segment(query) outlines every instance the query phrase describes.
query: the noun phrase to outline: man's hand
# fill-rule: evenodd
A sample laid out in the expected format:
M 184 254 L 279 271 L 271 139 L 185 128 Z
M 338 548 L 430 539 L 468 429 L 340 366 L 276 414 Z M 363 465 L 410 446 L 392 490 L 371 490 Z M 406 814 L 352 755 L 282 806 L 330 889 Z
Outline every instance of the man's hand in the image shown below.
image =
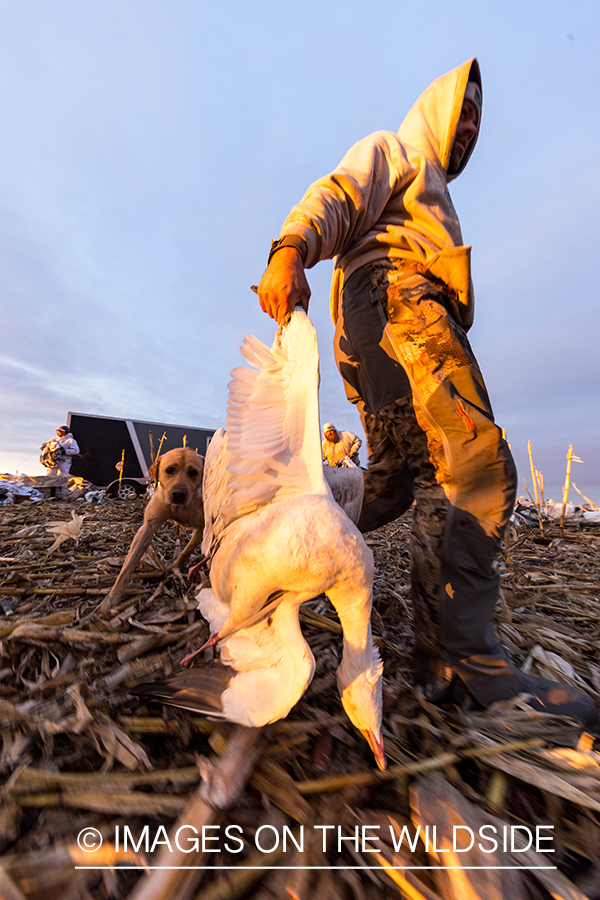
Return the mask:
M 295 247 L 282 247 L 273 256 L 270 263 L 264 273 L 258 288 L 258 292 L 261 309 L 280 324 L 293 309 L 296 304 L 300 304 L 307 313 L 311 291 L 304 272 L 301 254 Z

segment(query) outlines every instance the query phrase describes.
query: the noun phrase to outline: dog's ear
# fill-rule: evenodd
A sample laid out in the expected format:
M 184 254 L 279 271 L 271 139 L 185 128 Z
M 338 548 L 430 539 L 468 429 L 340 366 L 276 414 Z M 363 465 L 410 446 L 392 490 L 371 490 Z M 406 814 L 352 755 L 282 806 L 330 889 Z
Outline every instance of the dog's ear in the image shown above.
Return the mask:
M 160 457 L 149 467 L 149 474 L 154 484 L 155 489 L 158 485 L 159 481 L 159 471 Z
M 196 452 L 195 453 L 195 458 L 194 462 L 195 466 L 199 471 L 200 477 L 200 484 L 202 484 L 204 475 L 205 463 L 205 458 Z

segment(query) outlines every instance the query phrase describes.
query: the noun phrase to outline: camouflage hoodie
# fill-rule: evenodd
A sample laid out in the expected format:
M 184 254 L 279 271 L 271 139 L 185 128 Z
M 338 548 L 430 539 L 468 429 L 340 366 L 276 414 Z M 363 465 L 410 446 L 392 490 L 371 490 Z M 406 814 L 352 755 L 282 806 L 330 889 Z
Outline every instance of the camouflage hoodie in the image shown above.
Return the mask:
M 401 258 L 421 263 L 434 275 L 444 281 L 455 291 L 462 306 L 463 325 L 469 328 L 473 318 L 473 294 L 470 276 L 470 247 L 463 247 L 459 222 L 446 185 L 464 169 L 474 148 L 478 134 L 470 141 L 456 174 L 448 175 L 450 155 L 469 77 L 481 85 L 478 62 L 473 58 L 434 81 L 414 103 L 396 134 L 388 131 L 376 132 L 355 144 L 333 172 L 311 185 L 299 204 L 293 207 L 282 228 L 281 235 L 294 234 L 302 236 L 308 245 L 307 268 L 321 260 L 333 257 L 335 266 L 331 294 L 332 317 L 336 320 L 343 281 L 361 266 L 384 258 Z

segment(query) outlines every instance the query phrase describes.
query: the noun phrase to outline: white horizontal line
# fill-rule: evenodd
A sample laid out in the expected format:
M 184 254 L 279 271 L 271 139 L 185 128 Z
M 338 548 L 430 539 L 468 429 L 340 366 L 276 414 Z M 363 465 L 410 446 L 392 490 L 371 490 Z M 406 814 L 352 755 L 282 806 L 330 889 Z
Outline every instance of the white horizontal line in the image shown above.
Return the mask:
M 438 869 L 451 870 L 540 870 L 556 870 L 558 866 L 397 866 L 387 865 L 365 866 L 248 866 L 241 865 L 237 866 L 148 866 L 120 865 L 106 866 L 74 866 L 78 870 L 124 870 L 128 871 L 138 869 L 143 871 L 150 870 L 221 870 L 225 871 L 244 870 L 265 870 L 269 869 L 290 870 L 384 870 L 388 869 L 399 870 L 434 870 Z

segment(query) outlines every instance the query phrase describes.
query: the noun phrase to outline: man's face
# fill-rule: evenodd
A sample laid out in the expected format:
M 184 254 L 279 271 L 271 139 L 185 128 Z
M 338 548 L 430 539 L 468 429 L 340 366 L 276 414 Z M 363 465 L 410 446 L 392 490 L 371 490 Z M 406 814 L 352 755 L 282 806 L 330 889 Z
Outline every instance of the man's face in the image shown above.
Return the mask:
M 470 141 L 477 132 L 479 124 L 479 108 L 473 99 L 466 97 L 463 104 L 450 157 L 450 161 L 448 171 L 454 174 L 458 169 L 468 145 Z
M 328 429 L 325 433 L 325 438 L 330 442 L 334 443 L 338 441 L 338 434 L 336 429 Z

